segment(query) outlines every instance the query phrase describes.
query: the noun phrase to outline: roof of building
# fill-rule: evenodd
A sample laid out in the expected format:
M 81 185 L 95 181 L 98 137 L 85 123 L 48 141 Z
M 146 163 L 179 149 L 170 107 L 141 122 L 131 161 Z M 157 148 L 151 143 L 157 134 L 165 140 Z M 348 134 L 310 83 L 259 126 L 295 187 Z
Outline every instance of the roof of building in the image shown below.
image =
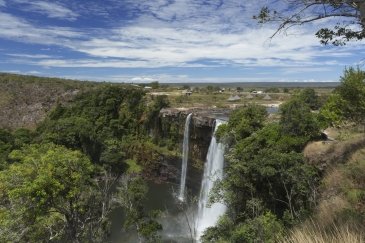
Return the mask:
M 241 99 L 238 95 L 234 95 L 236 96 L 230 96 L 228 99 L 228 101 L 237 101 Z

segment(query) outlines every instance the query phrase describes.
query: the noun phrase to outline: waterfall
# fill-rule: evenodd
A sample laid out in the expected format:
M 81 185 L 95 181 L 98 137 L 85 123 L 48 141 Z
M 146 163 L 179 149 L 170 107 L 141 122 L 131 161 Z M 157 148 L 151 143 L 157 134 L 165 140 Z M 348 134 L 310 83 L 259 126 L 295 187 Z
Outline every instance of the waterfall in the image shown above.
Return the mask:
M 189 130 L 192 113 L 190 113 L 187 117 L 186 119 L 184 131 L 183 149 L 182 158 L 182 168 L 181 172 L 180 189 L 178 198 L 180 201 L 184 201 L 185 197 L 185 189 L 186 179 L 187 169 L 189 150 Z
M 198 206 L 198 211 L 195 222 L 195 236 L 198 241 L 206 228 L 214 226 L 217 222 L 220 216 L 224 214 L 226 210 L 226 206 L 220 203 L 215 203 L 208 207 L 207 207 L 209 196 L 209 191 L 213 188 L 214 182 L 218 179 L 222 179 L 223 175 L 224 157 L 224 145 L 220 143 L 217 143 L 215 136 L 213 134 L 209 148 L 205 165 L 200 194 Z M 216 124 L 214 130 L 214 134 L 218 127 L 225 122 L 220 120 L 216 120 Z

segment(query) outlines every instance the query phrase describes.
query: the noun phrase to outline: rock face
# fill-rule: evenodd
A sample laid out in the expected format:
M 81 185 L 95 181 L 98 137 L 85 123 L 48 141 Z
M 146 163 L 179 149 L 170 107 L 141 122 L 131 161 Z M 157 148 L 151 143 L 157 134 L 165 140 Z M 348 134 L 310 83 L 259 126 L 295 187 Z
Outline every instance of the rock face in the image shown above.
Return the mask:
M 189 115 L 187 114 L 193 113 L 190 130 L 189 153 L 189 159 L 190 157 L 189 165 L 193 164 L 195 167 L 202 168 L 205 160 L 213 132 L 216 118 L 226 120 L 229 114 L 229 110 L 225 109 L 207 108 L 206 109 L 200 108 L 193 108 L 189 109 L 181 108 L 170 108 L 168 109 L 162 109 L 160 113 L 160 125 L 161 123 L 160 131 L 163 138 L 169 138 L 173 140 L 175 144 L 179 144 L 179 149 L 182 145 L 181 144 L 183 139 L 185 118 Z
M 220 119 L 227 120 L 228 117 L 230 113 L 230 109 L 210 108 L 165 108 L 167 109 L 162 109 L 160 112 L 160 117 L 162 118 L 166 118 L 170 119 L 172 118 L 176 119 L 177 118 L 181 118 L 185 119 L 186 118 L 188 114 L 193 113 L 192 122 L 195 128 L 196 127 L 205 127 L 203 126 L 209 127 L 213 129 L 214 127 L 214 123 L 216 119 Z

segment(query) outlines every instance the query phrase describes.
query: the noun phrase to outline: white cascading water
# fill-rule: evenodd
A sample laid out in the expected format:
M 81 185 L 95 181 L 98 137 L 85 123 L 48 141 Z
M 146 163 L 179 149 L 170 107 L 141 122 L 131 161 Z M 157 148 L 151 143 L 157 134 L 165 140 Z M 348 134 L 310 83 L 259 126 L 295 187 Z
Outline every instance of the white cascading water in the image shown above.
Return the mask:
M 223 178 L 224 156 L 224 144 L 218 143 L 213 133 L 210 145 L 208 150 L 207 159 L 204 168 L 204 174 L 203 176 L 200 194 L 198 206 L 198 211 L 195 222 L 195 237 L 198 242 L 200 238 L 205 229 L 214 226 L 217 222 L 220 216 L 224 214 L 226 210 L 226 205 L 219 203 L 215 203 L 208 207 L 207 206 L 209 197 L 209 193 L 213 187 L 215 180 Z M 214 132 L 215 133 L 217 129 L 225 121 L 217 120 L 216 121 Z
M 184 131 L 183 149 L 182 156 L 182 168 L 181 172 L 180 189 L 178 198 L 180 201 L 184 201 L 185 199 L 185 189 L 186 179 L 187 169 L 189 150 L 189 133 L 190 123 L 192 115 L 192 113 L 190 113 L 187 117 L 186 119 Z

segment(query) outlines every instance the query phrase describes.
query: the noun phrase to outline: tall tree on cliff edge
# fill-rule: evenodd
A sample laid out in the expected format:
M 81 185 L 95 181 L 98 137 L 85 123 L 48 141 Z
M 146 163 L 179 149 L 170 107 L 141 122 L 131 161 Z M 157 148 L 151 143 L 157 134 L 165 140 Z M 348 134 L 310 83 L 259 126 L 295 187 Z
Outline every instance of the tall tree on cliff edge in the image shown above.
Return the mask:
M 346 42 L 351 41 L 361 40 L 365 38 L 365 0 L 276 0 L 271 5 L 262 7 L 260 13 L 253 18 L 256 19 L 261 23 L 278 23 L 278 28 L 272 37 L 281 32 L 286 30 L 291 27 L 321 21 L 326 27 L 320 27 L 316 34 L 322 44 L 344 45 Z M 323 23 L 323 19 L 336 21 L 334 23 L 328 22 Z

